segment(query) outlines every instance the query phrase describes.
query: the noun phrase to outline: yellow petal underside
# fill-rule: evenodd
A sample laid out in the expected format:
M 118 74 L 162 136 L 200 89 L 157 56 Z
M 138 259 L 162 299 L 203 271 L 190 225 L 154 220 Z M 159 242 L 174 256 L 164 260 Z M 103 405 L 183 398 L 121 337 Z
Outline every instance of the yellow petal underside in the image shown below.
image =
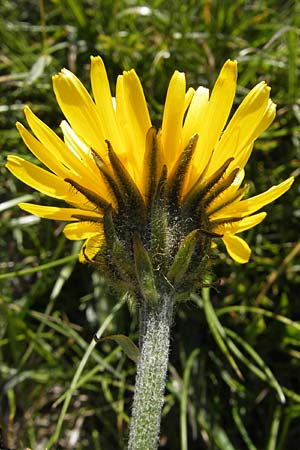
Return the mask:
M 29 162 L 18 156 L 13 155 L 9 155 L 7 160 L 6 167 L 18 178 L 26 184 L 35 189 L 51 197 L 62 199 L 68 198 L 70 195 L 71 188 L 61 179 L 55 175 Z
M 53 157 L 58 159 L 57 160 L 64 165 L 75 174 L 79 174 L 82 170 L 82 165 L 80 161 L 68 149 L 63 141 L 43 122 L 31 111 L 29 107 L 25 107 L 24 110 L 26 118 L 30 127 L 37 138 L 43 144 L 47 151 L 53 153 Z
M 93 170 L 98 176 L 98 168 L 96 172 L 96 165 L 90 164 L 93 160 L 91 156 L 91 151 L 89 147 L 79 138 L 71 127 L 66 120 L 63 120 L 60 125 L 64 137 L 64 141 L 69 151 L 70 151 L 74 154 L 76 158 L 85 163 L 84 164 L 89 166 L 89 169 Z
M 121 160 L 133 179 L 135 179 L 136 167 L 138 159 L 134 151 L 136 143 L 135 137 L 132 132 L 130 121 L 128 119 L 124 87 L 124 80 L 123 76 L 118 76 L 117 80 L 116 89 L 116 116 L 119 130 L 122 134 L 123 141 L 122 146 L 122 150 L 118 149 L 118 156 Z M 131 159 L 128 155 L 128 151 L 131 156 Z
M 262 212 L 257 214 L 247 217 L 235 222 L 231 222 L 222 224 L 215 227 L 214 227 L 212 223 L 212 231 L 216 233 L 224 235 L 229 234 L 233 235 L 249 229 L 257 225 L 263 221 L 266 216 L 266 212 Z
M 269 99 L 268 102 L 267 106 L 262 119 L 259 123 L 259 120 L 255 129 L 253 132 L 253 136 L 251 136 L 251 139 L 255 139 L 261 135 L 269 126 L 273 121 L 276 115 L 276 104 L 273 103 L 271 99 Z
M 98 152 L 101 157 L 106 158 L 106 150 L 104 130 L 95 104 L 91 98 L 88 92 L 83 85 L 75 75 L 67 69 L 63 69 L 59 74 L 53 77 L 53 87 L 59 105 L 66 118 L 74 130 L 84 142 Z
M 241 264 L 244 264 L 248 262 L 251 254 L 251 250 L 247 243 L 241 238 L 237 236 L 231 235 L 225 235 L 222 239 L 226 247 L 226 249 L 229 255 L 237 262 Z
M 187 146 L 191 138 L 195 132 L 201 134 L 201 124 L 203 124 L 209 103 L 209 90 L 203 87 L 199 87 L 194 94 L 187 112 L 184 123 L 182 133 L 182 145 L 183 149 Z
M 190 87 L 187 91 L 185 95 L 184 110 L 186 112 L 192 100 L 195 93 L 195 91 L 194 89 Z
M 97 57 L 91 57 L 91 82 L 93 94 L 100 120 L 102 124 L 104 137 L 109 140 L 114 149 L 118 152 L 123 151 L 122 146 L 122 141 L 116 118 L 116 112 L 112 100 L 111 92 L 106 70 L 103 61 L 98 55 Z
M 88 201 L 84 196 L 75 190 L 67 183 L 60 178 L 53 174 L 27 161 L 20 157 L 13 155 L 9 155 L 7 159 L 6 167 L 19 179 L 29 186 L 38 191 L 53 198 L 62 199 L 72 205 L 85 209 L 94 210 L 95 206 Z
M 88 260 L 93 260 L 93 259 L 97 254 L 104 243 L 104 238 L 103 234 L 99 233 L 97 233 L 92 236 L 86 240 L 81 249 L 79 257 L 79 262 L 84 263 L 88 262 Z
M 70 178 L 76 181 L 80 184 L 84 184 L 88 189 L 93 190 L 103 197 L 112 202 L 111 197 L 103 180 L 93 160 L 88 152 L 83 150 L 84 144 L 80 142 L 73 131 L 65 121 L 62 125 L 63 132 L 66 139 L 66 144 L 63 148 L 63 155 L 59 151 L 59 147 L 48 147 L 38 140 L 21 124 L 17 123 L 18 130 L 24 142 L 34 155 L 46 166 L 57 175 L 63 179 Z M 64 156 L 69 153 L 68 161 Z M 87 169 L 89 172 L 89 177 L 86 176 Z M 73 162 L 69 161 L 72 157 Z
M 96 234 L 101 234 L 103 229 L 103 228 L 102 224 L 98 223 L 90 222 L 75 222 L 66 225 L 63 231 L 66 237 L 71 240 L 80 240 L 87 239 L 95 235 Z
M 53 152 L 48 149 L 29 132 L 21 123 L 17 123 L 16 125 L 19 132 L 23 140 L 26 145 L 35 156 L 45 165 L 52 171 L 57 175 L 63 178 L 70 177 L 71 172 L 69 168 L 67 168 L 65 164 L 61 164 L 59 159 Z
M 244 168 L 238 171 L 238 172 L 234 180 L 230 186 L 226 190 L 221 193 L 214 199 L 212 201 L 209 206 L 206 210 L 206 215 L 210 216 L 224 205 L 231 203 L 233 198 L 235 197 L 239 188 L 243 181 L 245 174 Z M 236 200 L 242 198 L 248 188 L 247 185 L 240 190 L 240 196 Z
M 116 149 L 123 162 L 141 192 L 143 189 L 142 168 L 144 157 L 146 141 L 146 135 L 151 125 L 149 113 L 141 84 L 139 79 L 134 70 L 131 70 L 118 77 L 116 89 L 116 110 L 118 126 L 122 135 L 122 144 L 119 149 Z
M 275 116 L 275 105 L 271 102 L 274 107 L 269 104 L 269 99 L 270 89 L 265 82 L 261 82 L 250 91 L 241 104 L 233 116 L 225 130 L 220 140 L 216 146 L 207 176 L 219 167 L 230 157 L 234 157 L 235 159 L 230 167 L 244 167 L 249 156 L 246 150 L 258 136 L 257 131 L 261 132 L 268 127 Z M 247 153 L 247 159 L 243 157 L 243 153 Z
M 123 73 L 124 87 L 125 98 L 129 114 L 133 121 L 132 126 L 132 133 L 139 133 L 142 137 L 142 142 L 144 146 L 145 135 L 151 126 L 152 126 L 142 86 L 140 81 L 135 71 L 131 70 Z
M 291 186 L 295 178 L 291 177 L 280 184 L 272 187 L 265 192 L 258 195 L 242 201 L 236 202 L 222 208 L 215 213 L 210 216 L 211 220 L 215 219 L 219 219 L 229 217 L 244 217 L 249 215 L 255 212 L 261 208 L 275 200 L 286 192 Z
M 176 161 L 179 155 L 181 148 L 182 130 L 185 104 L 186 82 L 184 73 L 182 73 L 175 71 L 170 81 L 167 93 L 164 110 L 162 124 L 162 134 L 161 139 L 163 154 L 163 159 L 170 172 L 173 165 Z
M 46 124 L 44 124 L 27 106 L 24 111 L 29 124 L 31 128 L 38 138 L 38 140 L 27 131 L 20 123 L 16 125 L 25 143 L 36 157 L 51 170 L 63 179 L 70 178 L 101 196 L 111 202 L 112 200 L 105 183 L 96 167 L 95 163 L 90 154 L 86 150 L 86 146 L 80 149 L 80 139 L 75 140 L 75 135 L 74 131 L 70 132 L 71 129 L 63 125 L 69 145 L 73 137 L 72 146 L 68 147 Z
M 95 257 L 104 243 L 105 240 L 103 232 L 103 228 L 101 224 L 81 222 L 71 223 L 65 226 L 63 231 L 66 237 L 71 240 L 86 240 L 81 250 L 79 257 L 79 262 L 87 262 L 87 258 L 91 260 Z
M 235 95 L 237 75 L 237 62 L 228 60 L 224 65 L 213 88 L 203 123 L 199 123 L 193 134 L 195 133 L 199 133 L 199 138 L 192 161 L 190 180 L 190 185 L 193 184 L 206 167 L 215 146 L 218 141 L 227 121 L 233 102 Z
M 73 216 L 84 216 L 88 221 L 88 218 L 93 219 L 99 219 L 100 222 L 103 216 L 94 212 L 76 208 L 68 208 L 54 207 L 39 205 L 28 203 L 19 203 L 18 206 L 25 211 L 40 217 L 49 219 L 67 221 L 73 221 L 80 220 Z
M 66 121 L 62 121 L 61 127 L 66 145 L 70 151 L 74 153 L 82 162 L 82 171 L 78 177 L 74 177 L 73 174 L 69 174 L 68 176 L 78 183 L 96 193 L 114 206 L 116 206 L 115 199 L 108 188 L 106 183 L 103 178 L 91 154 L 91 151 L 87 145 L 78 137 L 74 131 Z

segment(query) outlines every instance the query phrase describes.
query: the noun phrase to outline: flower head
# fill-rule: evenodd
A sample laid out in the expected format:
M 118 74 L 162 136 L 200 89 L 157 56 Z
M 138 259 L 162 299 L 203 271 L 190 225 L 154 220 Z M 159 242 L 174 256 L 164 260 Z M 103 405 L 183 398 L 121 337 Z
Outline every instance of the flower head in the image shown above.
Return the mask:
M 134 70 L 122 74 L 117 80 L 115 100 L 111 95 L 105 67 L 100 57 L 91 57 L 91 80 L 93 99 L 74 74 L 65 69 L 53 77 L 54 91 L 59 105 L 67 120 L 61 123 L 63 141 L 26 106 L 25 115 L 33 134 L 18 122 L 17 127 L 25 143 L 31 151 L 49 170 L 37 166 L 16 155 L 8 156 L 7 168 L 20 180 L 44 194 L 65 201 L 70 207 L 51 207 L 21 202 L 20 207 L 26 211 L 41 217 L 71 222 L 63 230 L 68 239 L 85 240 L 80 256 L 80 261 L 92 261 L 114 271 L 116 266 L 122 280 L 129 283 L 135 275 L 145 290 L 155 291 L 145 281 L 151 272 L 155 280 L 158 272 L 172 283 L 194 283 L 197 278 L 198 268 L 203 264 L 209 253 L 213 239 L 222 240 L 230 256 L 239 263 L 247 263 L 251 252 L 247 243 L 236 234 L 255 226 L 265 218 L 266 213 L 257 211 L 280 196 L 290 188 L 293 177 L 254 197 L 244 199 L 248 186 L 243 186 L 244 168 L 251 153 L 255 139 L 270 125 L 275 116 L 275 105 L 270 99 L 270 89 L 265 82 L 259 83 L 250 91 L 228 122 L 235 94 L 237 74 L 237 62 L 229 60 L 224 64 L 211 93 L 204 87 L 186 90 L 185 74 L 175 71 L 167 90 L 161 129 L 157 132 L 152 126 L 141 83 Z

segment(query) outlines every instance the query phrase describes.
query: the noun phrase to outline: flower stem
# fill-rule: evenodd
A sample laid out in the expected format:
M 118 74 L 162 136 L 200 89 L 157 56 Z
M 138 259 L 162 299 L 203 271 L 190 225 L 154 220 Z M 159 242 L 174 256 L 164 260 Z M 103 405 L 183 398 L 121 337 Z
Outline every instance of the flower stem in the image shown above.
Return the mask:
M 141 348 L 138 362 L 134 397 L 129 439 L 128 450 L 154 450 L 158 448 L 161 417 L 167 370 L 169 353 L 170 331 L 172 319 L 173 306 L 171 297 L 168 294 L 159 299 L 155 306 L 143 301 L 140 306 L 140 338 Z

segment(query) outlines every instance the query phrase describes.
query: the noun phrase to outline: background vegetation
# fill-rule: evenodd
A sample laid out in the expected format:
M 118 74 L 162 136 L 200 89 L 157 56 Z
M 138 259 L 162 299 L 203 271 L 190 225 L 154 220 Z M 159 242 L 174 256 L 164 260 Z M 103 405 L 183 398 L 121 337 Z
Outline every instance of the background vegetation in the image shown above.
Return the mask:
M 106 288 L 100 274 L 76 261 L 78 245 L 64 240 L 61 223 L 38 219 L 19 210 L 16 203 L 23 200 L 39 201 L 40 196 L 11 176 L 4 167 L 7 153 L 15 153 L 33 159 L 14 129 L 16 120 L 24 123 L 23 106 L 28 103 L 43 120 L 57 131 L 62 115 L 56 104 L 51 85 L 51 76 L 64 67 L 71 68 L 89 88 L 89 56 L 99 54 L 104 58 L 113 89 L 117 75 L 125 69 L 135 67 L 142 80 L 154 123 L 159 125 L 167 84 L 175 68 L 186 72 L 189 86 L 203 85 L 211 87 L 222 64 L 229 57 L 240 61 L 236 104 L 252 86 L 264 78 L 272 87 L 272 97 L 278 105 L 277 118 L 272 126 L 256 144 L 247 172 L 252 194 L 261 192 L 291 175 L 298 177 L 291 191 L 267 209 L 268 217 L 260 226 L 244 234 L 253 250 L 251 261 L 245 266 L 237 265 L 221 250 L 214 264 L 213 287 L 179 308 L 175 319 L 160 448 L 171 450 L 227 449 L 271 450 L 298 449 L 300 440 L 300 371 L 299 234 L 300 194 L 299 190 L 300 126 L 299 40 L 300 1 L 158 0 L 147 1 L 123 0 L 2 0 L 0 8 L 0 124 L 1 132 L 0 173 L 1 248 L 0 339 L 0 422 L 6 447 L 23 450 L 27 446 L 34 450 L 57 449 L 122 450 L 126 445 L 135 371 L 135 366 L 112 340 L 99 342 L 90 356 L 86 353 L 95 332 L 102 324 L 103 335 L 122 333 L 137 341 L 137 322 L 125 303 L 121 306 Z M 87 364 L 74 380 L 75 372 L 85 357 Z

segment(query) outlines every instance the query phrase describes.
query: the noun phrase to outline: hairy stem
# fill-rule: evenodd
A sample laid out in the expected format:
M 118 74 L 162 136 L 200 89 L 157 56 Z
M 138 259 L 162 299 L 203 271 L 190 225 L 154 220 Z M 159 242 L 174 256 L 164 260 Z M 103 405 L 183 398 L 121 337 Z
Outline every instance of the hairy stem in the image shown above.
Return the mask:
M 173 307 L 171 296 L 165 295 L 160 298 L 155 306 L 141 302 L 140 309 L 141 332 L 140 341 L 142 343 L 138 362 L 133 407 L 129 439 L 128 450 L 154 450 L 158 448 L 161 417 L 169 353 L 170 331 Z

